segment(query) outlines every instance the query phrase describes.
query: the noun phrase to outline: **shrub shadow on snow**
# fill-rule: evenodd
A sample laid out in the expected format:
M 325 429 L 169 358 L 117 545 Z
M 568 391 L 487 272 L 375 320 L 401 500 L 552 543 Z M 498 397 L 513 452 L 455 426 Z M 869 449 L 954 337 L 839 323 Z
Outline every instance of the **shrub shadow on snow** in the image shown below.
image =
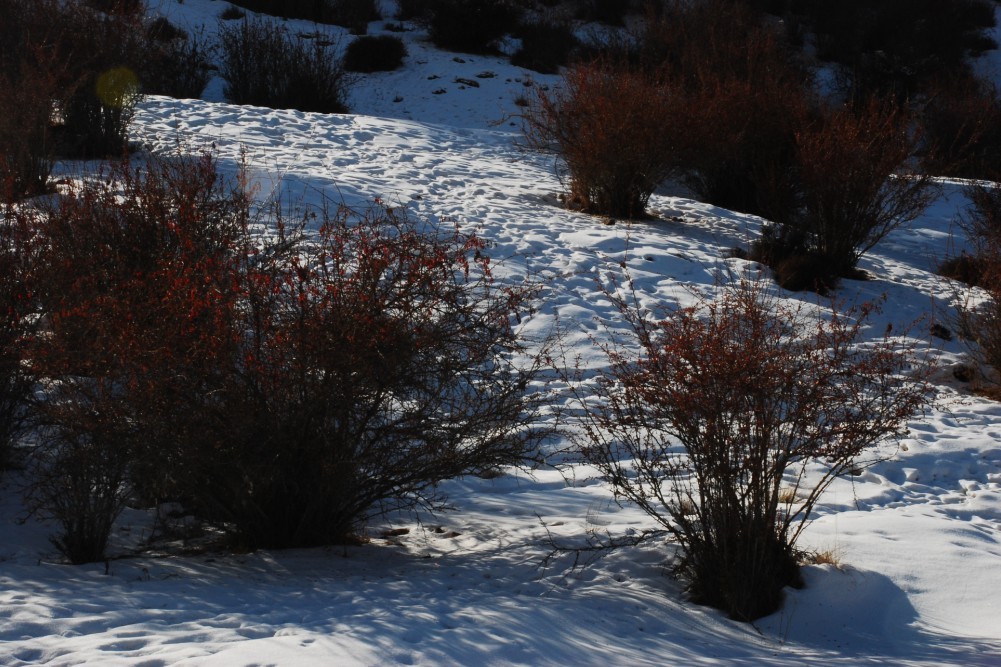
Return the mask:
M 839 569 L 829 565 L 804 568 L 805 589 L 788 591 L 782 610 L 757 623 L 765 634 L 778 639 L 792 652 L 824 658 L 823 664 L 838 664 L 841 660 L 855 664 L 932 665 L 936 664 L 995 665 L 1001 643 L 957 637 L 935 631 L 924 624 L 905 592 L 888 577 L 876 572 L 856 570 L 852 568 Z
M 23 567 L 16 577 L 19 598 L 4 603 L 12 613 L 19 604 L 47 605 L 52 613 L 31 627 L 7 622 L 0 638 L 14 642 L 0 653 L 12 665 L 27 664 L 24 656 L 54 656 L 46 637 L 61 635 L 60 650 L 78 651 L 97 650 L 120 659 L 162 660 L 164 664 L 247 664 L 264 662 L 310 664 L 324 657 L 342 664 L 488 664 L 663 665 L 665 642 L 677 664 L 694 664 L 711 657 L 738 667 L 758 665 L 763 651 L 775 652 L 770 665 L 802 665 L 804 652 L 826 664 L 954 664 L 959 655 L 976 666 L 976 651 L 990 647 L 922 632 L 913 625 L 916 615 L 904 592 L 880 575 L 809 569 L 809 588 L 791 593 L 783 612 L 765 621 L 762 637 L 749 626 L 727 621 L 720 613 L 684 602 L 678 585 L 665 578 L 660 548 L 618 553 L 574 577 L 546 576 L 538 569 L 538 546 L 517 540 L 501 549 L 430 556 L 424 550 L 374 545 L 341 549 L 268 552 L 214 558 L 114 561 L 110 578 L 94 568 Z M 423 538 L 416 535 L 411 546 L 419 547 Z M 893 646 L 880 643 L 893 636 Z

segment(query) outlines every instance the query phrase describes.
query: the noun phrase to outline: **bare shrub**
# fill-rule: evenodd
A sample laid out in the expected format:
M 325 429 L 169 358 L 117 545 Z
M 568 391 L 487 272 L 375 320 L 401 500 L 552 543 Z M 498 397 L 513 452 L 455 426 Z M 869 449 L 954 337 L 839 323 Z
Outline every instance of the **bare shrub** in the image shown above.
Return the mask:
M 146 23 L 144 27 L 147 38 L 153 42 L 168 42 L 180 39 L 184 39 L 188 37 L 188 33 L 165 17 L 157 16 Z
M 144 12 L 146 8 L 144 0 L 84 0 L 84 4 L 92 8 L 107 14 L 135 17 L 140 15 Z
M 222 62 L 221 72 L 226 81 L 225 94 L 233 103 L 328 113 L 345 113 L 348 79 L 340 59 L 334 54 L 330 44 L 318 39 L 309 40 L 292 35 L 279 23 L 266 19 L 243 20 L 238 25 L 221 25 L 219 32 Z
M 996 257 L 1001 250 L 1001 190 L 996 182 L 983 182 L 970 185 L 965 191 L 972 205 L 961 220 L 961 226 L 967 234 L 968 240 L 972 242 L 975 254 L 986 259 Z
M 398 10 L 396 18 L 399 20 L 412 21 L 423 23 L 427 22 L 430 18 L 433 7 L 434 0 L 397 0 Z
M 870 304 L 841 313 L 834 309 L 821 319 L 767 297 L 760 284 L 743 281 L 725 286 L 717 298 L 696 294 L 696 306 L 672 310 L 656 321 L 624 299 L 611 295 L 631 328 L 630 344 L 608 348 L 610 371 L 593 403 L 582 398 L 586 414 L 580 446 L 581 458 L 597 467 L 621 500 L 637 504 L 680 544 L 683 553 L 676 567 L 694 601 L 722 609 L 735 619 L 751 621 L 778 609 L 784 585 L 800 585 L 796 541 L 824 490 L 838 477 L 864 466 L 863 456 L 878 457 L 873 447 L 906 433 L 906 421 L 926 404 L 928 392 L 922 371 L 908 374 L 913 359 L 891 340 L 862 341 Z
M 51 127 L 52 100 L 59 88 L 58 80 L 47 69 L 29 61 L 24 61 L 18 66 L 16 74 L 0 73 L 0 87 L 5 93 L 0 99 L 0 200 L 7 202 L 45 192 L 53 164 L 53 137 Z
M 319 22 L 327 22 L 330 16 L 332 0 L 231 0 L 231 4 L 256 12 L 287 19 L 302 19 Z
M 704 84 L 687 93 L 677 107 L 681 110 L 677 122 L 685 140 L 678 146 L 678 159 L 685 183 L 701 200 L 729 209 L 757 215 L 773 220 L 787 218 L 797 205 L 793 186 L 795 155 L 795 133 L 808 112 L 808 102 L 802 90 L 779 77 L 760 81 L 730 80 Z
M 969 286 L 980 287 L 986 287 L 986 278 L 989 271 L 984 258 L 964 252 L 957 256 L 948 258 L 939 264 L 937 272 L 941 276 L 964 283 Z
M 380 19 L 381 17 L 375 0 L 332 0 L 329 4 L 329 22 L 348 28 L 352 34 L 363 35 L 367 33 L 368 23 Z
M 824 295 L 837 286 L 841 276 L 838 269 L 828 257 L 808 246 L 806 235 L 796 227 L 785 225 L 770 224 L 763 227 L 761 236 L 752 243 L 746 258 L 764 264 L 772 268 L 775 281 L 782 287 L 791 291 L 811 291 Z
M 5 93 L 0 98 L 0 197 L 4 202 L 45 192 L 52 167 L 55 140 L 51 125 L 53 101 L 61 99 L 73 91 L 77 83 L 71 72 L 71 63 L 54 47 L 61 26 L 50 18 L 58 15 L 61 7 L 52 0 L 40 0 L 34 3 L 23 0 L 0 0 L 0 85 Z
M 972 357 L 976 362 L 996 371 L 1001 371 L 1001 304 L 1001 290 L 995 277 L 995 282 L 987 286 L 986 298 L 969 298 L 960 305 L 957 311 L 957 322 L 961 337 L 969 343 L 969 350 Z M 998 399 L 996 375 L 993 379 L 989 373 L 981 373 L 978 369 L 973 377 L 984 387 L 993 387 L 993 391 L 984 392 Z M 992 268 L 995 274 L 999 271 L 996 266 Z
M 516 367 L 512 358 L 522 347 L 511 326 L 512 310 L 526 307 L 527 292 L 494 290 L 484 271 L 482 241 L 453 231 L 425 229 L 401 211 L 377 209 L 358 218 L 345 209 L 325 218 L 317 238 L 249 274 L 247 342 L 240 348 L 245 367 L 239 374 L 224 368 L 224 411 L 208 425 L 221 457 L 189 471 L 200 483 L 205 504 L 235 525 L 243 538 L 253 544 L 272 546 L 312 545 L 353 539 L 371 516 L 390 510 L 435 505 L 437 481 L 524 461 L 538 433 L 530 426 L 537 404 L 524 391 L 534 369 Z M 219 411 L 196 405 L 196 413 L 212 415 Z
M 637 56 L 645 66 L 655 69 L 666 67 L 675 75 L 683 78 L 687 86 L 700 85 L 719 80 L 752 80 L 765 75 L 777 65 L 787 68 L 791 53 L 784 49 L 780 33 L 763 25 L 759 14 L 749 9 L 746 3 L 726 0 L 701 0 L 697 3 L 680 0 L 647 3 L 644 19 L 637 31 L 635 45 Z
M 585 21 L 594 21 L 614 26 L 620 26 L 624 24 L 625 17 L 630 11 L 632 3 L 628 0 L 573 0 L 571 3 L 578 18 Z
M 959 0 L 952 2 L 933 0 L 846 0 L 836 3 L 795 3 L 815 36 L 820 58 L 841 64 L 845 72 L 844 85 L 847 92 L 858 101 L 878 96 L 903 100 L 915 97 L 929 82 L 939 77 L 953 77 L 959 72 L 969 73 L 968 57 L 997 47 L 989 31 L 995 24 L 994 6 L 989 0 Z
M 220 13 L 219 18 L 225 21 L 238 20 L 246 18 L 246 12 L 234 5 L 230 4 Z
M 90 157 L 120 154 L 126 147 L 128 125 L 139 91 L 137 74 L 145 52 L 140 16 L 130 12 L 106 14 L 76 2 L 4 0 L 0 12 L 3 16 L 4 47 L 0 47 L 0 78 L 13 92 L 6 101 L 10 115 L 4 124 L 12 132 L 23 131 L 18 157 L 7 152 L 8 169 L 33 171 L 37 174 L 28 180 L 36 181 L 54 152 L 69 157 Z
M 169 38 L 165 38 L 169 33 L 164 28 L 152 33 L 141 73 L 141 86 L 144 93 L 169 96 L 181 99 L 198 99 L 212 77 L 211 47 L 202 35 L 189 36 L 183 31 Z
M 674 171 L 676 134 L 672 118 L 674 103 L 671 90 L 657 79 L 628 67 L 601 61 L 576 65 L 563 75 L 561 85 L 552 91 L 540 91 L 523 113 L 523 128 L 527 145 L 533 149 L 554 151 L 568 172 L 567 201 L 570 207 L 589 212 L 629 218 L 642 216 L 649 198 L 656 187 Z
M 85 389 L 80 385 L 88 380 L 75 379 L 69 381 L 74 387 L 53 388 L 47 397 L 54 407 L 64 397 L 62 389 L 67 389 L 72 402 L 59 405 L 56 412 L 49 414 L 59 422 L 43 427 L 44 436 L 33 452 L 29 468 L 30 481 L 26 495 L 27 506 L 37 515 L 54 520 L 60 525 L 60 532 L 51 538 L 53 545 L 71 562 L 77 564 L 103 560 L 114 521 L 125 507 L 130 491 L 128 475 L 131 458 L 129 448 L 139 436 L 134 433 L 121 433 L 116 430 L 125 423 L 121 416 L 106 413 L 108 386 L 91 385 Z M 82 393 L 90 400 L 84 402 Z
M 58 150 L 61 155 L 76 158 L 120 157 L 127 150 L 129 125 L 141 95 L 140 75 L 147 52 L 146 38 L 140 14 L 130 12 L 106 14 L 88 10 L 70 3 L 65 6 L 58 18 L 60 29 L 57 46 L 73 65 L 72 71 L 80 82 L 71 95 L 61 101 L 59 112 L 60 121 Z

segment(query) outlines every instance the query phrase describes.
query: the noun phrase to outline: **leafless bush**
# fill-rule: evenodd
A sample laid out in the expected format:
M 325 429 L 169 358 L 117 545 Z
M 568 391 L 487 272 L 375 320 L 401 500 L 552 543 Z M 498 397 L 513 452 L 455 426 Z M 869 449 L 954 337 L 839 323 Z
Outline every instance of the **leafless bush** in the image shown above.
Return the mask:
M 574 26 L 570 21 L 556 17 L 545 17 L 531 21 L 524 21 L 517 27 L 517 36 L 521 41 L 521 48 L 511 56 L 511 64 L 543 73 L 557 73 L 561 67 L 566 66 L 580 43 L 574 32 Z
M 754 214 L 772 220 L 786 218 L 796 206 L 795 191 L 791 184 L 795 173 L 795 133 L 807 112 L 807 102 L 802 90 L 778 77 L 762 81 L 730 80 L 702 85 L 686 94 L 683 102 L 678 105 L 683 114 L 676 121 L 684 131 L 684 142 L 679 148 L 679 159 L 686 183 L 700 199 L 728 209 Z
M 148 49 L 140 75 L 142 91 L 148 94 L 165 95 L 181 99 L 200 97 L 211 78 L 212 63 L 210 55 L 211 47 L 203 35 L 190 35 L 165 20 L 147 25 Z
M 292 35 L 279 23 L 266 19 L 248 19 L 233 25 L 221 25 L 219 35 L 222 58 L 221 72 L 227 83 L 224 94 L 234 103 L 329 113 L 343 113 L 347 111 L 346 96 L 348 78 L 340 60 L 330 49 L 331 45 L 319 39 L 309 40 Z
M 135 12 L 105 14 L 79 2 L 62 2 L 58 0 L 3 0 L 0 9 L 4 45 L 0 49 L 0 80 L 15 92 L 6 100 L 14 119 L 7 121 L 8 128 L 30 123 L 33 128 L 43 123 L 56 126 L 58 142 L 51 140 L 55 133 L 48 131 L 43 143 L 54 146 L 60 154 L 70 157 L 88 157 L 120 154 L 126 143 L 128 122 L 138 95 L 138 73 L 145 53 L 140 14 Z
M 60 88 L 57 80 L 45 67 L 23 61 L 15 75 L 0 72 L 0 88 L 5 92 L 0 99 L 0 200 L 5 202 L 45 192 L 53 164 L 53 135 L 51 126 L 52 100 Z
M 435 0 L 398 0 L 397 4 L 398 6 L 397 18 L 400 20 L 415 21 L 422 23 L 426 23 L 430 18 L 433 6 Z
M 1001 190 L 998 183 L 989 182 L 983 182 L 972 185 L 965 191 L 971 202 L 972 206 L 963 219 L 961 224 L 973 246 L 975 254 L 988 258 L 997 257 L 1001 249 Z
M 72 64 L 71 72 L 81 81 L 71 95 L 59 101 L 59 153 L 67 157 L 80 158 L 120 157 L 127 150 L 129 125 L 141 95 L 140 74 L 148 51 L 141 13 L 130 12 L 103 14 L 69 2 L 58 17 L 60 29 L 57 48 Z
M 52 0 L 40 0 L 36 3 L 19 0 L 0 0 L 0 87 L 3 91 L 0 102 L 0 198 L 7 201 L 44 192 L 52 166 L 55 141 L 52 130 L 53 101 L 62 98 L 76 86 L 70 74 L 71 64 L 51 46 L 56 40 L 60 26 L 50 18 L 59 14 L 59 5 Z
M 62 530 L 50 540 L 71 563 L 86 563 L 103 560 L 114 521 L 125 507 L 130 493 L 128 472 L 131 461 L 131 447 L 141 436 L 133 432 L 122 433 L 118 429 L 126 423 L 122 416 L 106 412 L 116 402 L 107 395 L 112 387 L 77 378 L 66 380 L 69 384 L 50 388 L 48 395 L 51 409 L 48 414 L 58 422 L 40 427 L 44 434 L 29 461 L 29 482 L 26 495 L 27 506 L 37 515 L 56 520 Z
M 126 15 L 132 17 L 139 17 L 146 9 L 144 0 L 84 0 L 84 4 L 104 13 L 116 15 Z
M 527 293 L 492 288 L 481 259 L 485 250 L 480 240 L 443 229 L 424 229 L 403 211 L 377 209 L 359 218 L 345 209 L 325 218 L 319 236 L 247 274 L 248 317 L 239 324 L 249 337 L 241 346 L 242 372 L 221 369 L 225 406 L 221 412 L 197 405 L 196 412 L 222 417 L 209 424 L 221 456 L 206 468 L 191 469 L 218 515 L 229 518 L 250 543 L 272 546 L 319 544 L 353 539 L 371 515 L 417 505 L 434 506 L 437 481 L 524 461 L 538 433 L 530 426 L 537 400 L 524 395 L 534 369 L 514 366 L 512 356 L 522 349 L 511 324 L 513 310 L 525 308 Z
M 230 4 L 220 14 L 219 18 L 224 21 L 239 20 L 246 18 L 246 12 L 234 5 Z
M 734 80 L 757 81 L 770 78 L 778 74 L 787 75 L 795 73 L 796 55 L 785 43 L 781 32 L 762 22 L 760 14 L 748 8 L 747 3 L 724 0 L 702 0 L 695 2 L 680 0 L 647 3 L 644 19 L 637 31 L 635 42 L 638 59 L 646 66 L 652 68 L 667 68 L 674 76 L 682 78 L 688 88 L 701 87 L 714 82 Z
M 302 19 L 325 23 L 329 17 L 331 0 L 231 0 L 231 5 L 236 5 L 252 11 L 287 19 Z
M 329 4 L 329 20 L 333 23 L 348 28 L 352 34 L 363 35 L 367 33 L 368 23 L 381 18 L 377 4 L 374 0 L 333 0 Z
M 996 23 L 994 4 L 987 0 L 960 0 L 944 3 L 937 0 L 844 0 L 837 3 L 792 3 L 815 37 L 818 57 L 843 65 L 845 90 L 859 101 L 874 97 L 895 98 L 899 101 L 916 98 L 930 80 L 969 72 L 970 57 L 997 47 L 990 31 Z
M 577 18 L 587 21 L 595 21 L 614 26 L 620 26 L 624 24 L 625 18 L 632 8 L 633 3 L 628 0 L 573 0 L 570 4 L 574 11 Z
M 862 458 L 876 445 L 906 433 L 906 420 L 924 406 L 928 395 L 922 373 L 906 374 L 913 360 L 892 341 L 862 342 L 869 304 L 843 313 L 833 310 L 820 321 L 767 297 L 759 284 L 743 281 L 724 287 L 716 300 L 699 294 L 696 306 L 674 310 L 655 321 L 630 302 L 610 294 L 631 327 L 638 353 L 621 345 L 606 349 L 612 366 L 596 401 L 582 399 L 586 413 L 579 453 L 605 476 L 620 500 L 635 503 L 676 539 L 684 552 L 677 568 L 694 600 L 723 609 L 733 618 L 750 621 L 774 611 L 780 604 L 783 586 L 800 584 L 795 544 L 822 493 L 834 479 L 864 465 Z

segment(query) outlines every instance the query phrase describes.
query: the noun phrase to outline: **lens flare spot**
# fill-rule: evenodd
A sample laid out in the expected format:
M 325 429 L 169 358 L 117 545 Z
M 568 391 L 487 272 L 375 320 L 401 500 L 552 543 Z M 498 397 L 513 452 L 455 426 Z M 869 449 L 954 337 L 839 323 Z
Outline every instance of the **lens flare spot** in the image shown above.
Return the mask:
M 137 75 L 130 69 L 126 67 L 118 67 L 103 72 L 98 78 L 96 85 L 96 92 L 102 104 L 110 107 L 121 108 L 131 102 L 138 93 L 139 87 L 139 81 Z

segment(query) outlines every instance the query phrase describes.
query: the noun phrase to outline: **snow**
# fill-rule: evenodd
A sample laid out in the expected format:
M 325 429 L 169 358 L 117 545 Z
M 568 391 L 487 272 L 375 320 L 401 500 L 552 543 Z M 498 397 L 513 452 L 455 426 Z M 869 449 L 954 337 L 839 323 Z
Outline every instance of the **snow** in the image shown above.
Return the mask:
M 444 485 L 455 511 L 435 516 L 394 515 L 369 529 L 373 541 L 366 546 L 231 554 L 125 558 L 84 566 L 64 565 L 46 539 L 51 527 L 21 517 L 14 474 L 4 478 L 0 504 L 0 665 L 735 665 L 1001 665 L 1001 404 L 972 395 L 950 377 L 948 365 L 963 359 L 963 346 L 927 336 L 930 321 L 947 322 L 951 306 L 963 293 L 932 272 L 936 262 L 964 245 L 951 222 L 966 202 L 959 183 L 942 182 L 940 199 L 918 220 L 895 232 L 861 261 L 871 281 L 846 281 L 835 297 L 847 303 L 886 296 L 882 313 L 870 326 L 876 336 L 890 323 L 919 340 L 923 353 L 942 364 L 936 401 L 926 414 L 914 419 L 901 446 L 860 476 L 836 482 L 823 497 L 799 546 L 835 553 L 838 565 L 807 566 L 805 589 L 788 591 L 783 610 L 752 625 L 730 621 L 717 611 L 691 604 L 668 574 L 673 549 L 662 542 L 621 550 L 577 573 L 563 559 L 542 567 L 550 548 L 547 536 L 579 542 L 591 528 L 619 535 L 653 525 L 639 509 L 615 505 L 609 487 L 580 468 L 570 483 L 552 469 L 452 481 Z M 552 159 L 518 149 L 514 99 L 532 85 L 553 85 L 555 78 L 526 73 L 497 58 L 438 53 L 416 32 L 401 33 L 411 53 L 404 70 L 362 78 L 350 96 L 354 115 L 335 116 L 227 105 L 215 80 L 201 101 L 151 97 L 139 107 L 134 136 L 153 152 L 212 150 L 230 176 L 244 163 L 261 198 L 279 192 L 299 206 L 335 199 L 359 207 L 377 198 L 431 219 L 449 219 L 490 239 L 499 279 L 542 281 L 545 301 L 525 326 L 528 333 L 546 331 L 558 319 L 568 332 L 567 343 L 593 369 L 605 362 L 595 343 L 615 334 L 622 320 L 599 288 L 629 279 L 644 307 L 691 299 L 690 288 L 711 289 L 721 272 L 755 276 L 759 267 L 724 255 L 757 235 L 762 220 L 703 204 L 666 189 L 652 197 L 655 220 L 614 224 L 559 208 Z M 157 10 L 179 24 L 211 30 L 225 3 L 212 0 L 161 1 Z M 136 542 L 149 527 L 146 513 L 130 510 L 121 519 L 115 543 Z M 769 287 L 780 298 L 825 306 L 826 301 Z M 479 88 L 454 83 L 488 71 Z M 383 538 L 387 528 L 408 529 L 406 534 Z

